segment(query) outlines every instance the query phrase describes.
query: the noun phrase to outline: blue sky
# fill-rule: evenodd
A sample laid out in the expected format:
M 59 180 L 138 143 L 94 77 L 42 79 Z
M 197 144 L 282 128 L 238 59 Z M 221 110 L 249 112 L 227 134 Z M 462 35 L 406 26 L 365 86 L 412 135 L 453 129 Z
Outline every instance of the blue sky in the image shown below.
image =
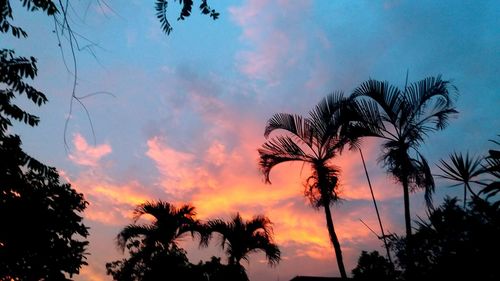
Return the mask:
M 39 74 L 34 83 L 49 96 L 49 103 L 41 108 L 30 108 L 42 118 L 41 125 L 34 129 L 16 125 L 14 131 L 22 134 L 25 151 L 58 168 L 72 185 L 85 195 L 90 204 L 84 215 L 91 229 L 89 265 L 76 280 L 109 280 L 104 271 L 104 263 L 122 256 L 113 244 L 116 233 L 130 221 L 133 207 L 144 200 L 162 199 L 176 203 L 190 202 L 197 206 L 200 218 L 228 217 L 239 210 L 246 218 L 263 212 L 274 222 L 277 242 L 282 246 L 284 259 L 277 268 L 267 268 L 260 254 L 253 255 L 247 267 L 252 280 L 287 280 L 296 275 L 338 275 L 332 250 L 328 243 L 323 213 L 312 210 L 302 196 L 302 182 L 307 176 L 306 169 L 294 165 L 279 167 L 272 175 L 273 185 L 265 185 L 257 168 L 257 148 L 264 142 L 263 131 L 267 119 L 277 112 L 306 114 L 322 97 L 335 90 L 349 92 L 368 78 L 386 80 L 403 87 L 407 70 L 410 82 L 441 74 L 459 89 L 457 108 L 460 113 L 444 131 L 430 135 L 421 149 L 437 173 L 434 163 L 455 150 L 482 154 L 493 145 L 488 140 L 499 134 L 500 82 L 500 4 L 496 1 L 280 1 L 211 1 L 210 5 L 222 15 L 215 22 L 195 11 L 186 21 L 176 21 L 178 5 L 172 2 L 169 16 L 175 30 L 167 37 L 162 33 L 154 13 L 153 1 L 105 1 L 111 9 L 92 0 L 74 2 L 73 29 L 97 44 L 94 48 L 96 58 L 84 51 L 77 53 L 78 79 L 77 95 L 82 96 L 97 92 L 108 92 L 114 95 L 96 95 L 83 100 L 92 117 L 95 133 L 95 144 L 85 112 L 76 103 L 66 133 L 70 150 L 64 148 L 64 122 L 68 115 L 73 76 L 65 68 L 50 19 L 15 7 L 15 23 L 26 28 L 29 34 L 28 40 L 2 39 L 3 47 L 14 48 L 17 54 L 38 57 Z M 360 217 L 375 229 L 376 223 L 358 155 L 347 152 L 338 159 L 343 171 L 342 186 L 345 201 L 334 208 L 333 215 L 349 272 L 354 266 L 361 250 L 382 249 L 379 242 L 359 221 Z M 390 231 L 403 233 L 402 191 L 376 162 L 380 149 L 374 141 L 365 142 L 368 165 L 381 203 L 383 219 Z M 222 254 L 214 245 L 206 250 L 200 250 L 188 239 L 183 242 L 193 262 Z M 437 200 L 445 195 L 460 195 L 461 191 L 448 188 L 449 183 L 439 182 Z M 423 194 L 417 193 L 412 196 L 413 213 L 423 215 Z M 68 60 L 67 45 L 62 45 Z

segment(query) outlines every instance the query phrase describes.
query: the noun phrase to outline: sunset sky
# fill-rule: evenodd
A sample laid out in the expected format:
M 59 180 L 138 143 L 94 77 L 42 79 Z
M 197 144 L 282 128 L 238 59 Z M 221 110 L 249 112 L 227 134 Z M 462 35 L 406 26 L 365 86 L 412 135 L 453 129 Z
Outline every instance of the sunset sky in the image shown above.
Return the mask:
M 105 273 L 104 263 L 124 257 L 115 245 L 115 236 L 131 219 L 133 207 L 147 200 L 161 199 L 175 204 L 190 203 L 196 207 L 199 219 L 227 218 L 239 211 L 246 219 L 258 214 L 266 214 L 274 224 L 275 238 L 282 251 L 282 261 L 276 268 L 267 267 L 263 254 L 253 254 L 246 266 L 251 280 L 285 281 L 297 275 L 339 276 L 332 248 L 329 243 L 323 210 L 314 210 L 303 196 L 303 183 L 309 174 L 309 167 L 296 164 L 278 166 L 271 174 L 272 185 L 265 184 L 257 166 L 259 146 L 266 142 L 263 135 L 266 122 L 276 112 L 305 114 L 325 96 L 335 90 L 351 91 L 363 81 L 372 78 L 404 86 L 407 70 L 410 82 L 441 74 L 459 89 L 457 108 L 460 113 L 444 131 L 431 134 L 421 149 L 437 174 L 436 163 L 453 151 L 484 153 L 494 145 L 488 141 L 500 133 L 500 1 L 290 1 L 278 0 L 208 1 L 221 15 L 216 22 L 198 12 L 196 0 L 192 16 L 185 21 L 176 21 L 180 6 L 171 0 L 169 16 L 174 29 L 170 36 L 163 34 L 155 15 L 154 1 L 84 0 L 72 1 L 73 29 L 95 43 L 91 53 L 84 50 L 77 53 L 78 79 L 77 96 L 89 96 L 82 100 L 89 111 L 95 133 L 95 140 L 84 109 L 75 102 L 69 116 L 73 75 L 66 69 L 63 54 L 71 71 L 72 63 L 64 40 L 62 56 L 53 28 L 53 21 L 40 13 L 29 13 L 14 6 L 14 23 L 26 28 L 29 39 L 2 38 L 2 48 L 14 48 L 17 55 L 34 56 L 38 59 L 39 75 L 33 83 L 49 97 L 49 103 L 41 108 L 26 107 L 42 119 L 37 128 L 16 124 L 12 130 L 23 137 L 23 149 L 43 162 L 55 167 L 90 203 L 84 214 L 86 225 L 90 227 L 89 264 L 76 279 L 80 281 L 112 280 Z M 335 163 L 341 167 L 342 202 L 331 207 L 348 272 L 353 269 L 362 250 L 383 250 L 381 242 L 360 222 L 360 218 L 375 230 L 379 229 L 358 153 L 345 151 Z M 404 234 L 402 190 L 377 162 L 381 150 L 378 141 L 368 140 L 362 144 L 385 227 L 392 232 Z M 188 237 L 182 243 L 191 261 L 207 260 L 213 255 L 224 257 L 214 241 L 208 249 L 198 249 L 197 242 Z M 446 195 L 461 195 L 461 190 L 438 180 L 436 204 Z M 426 215 L 422 192 L 411 196 L 413 218 Z M 64 148 L 64 125 L 70 117 L 66 136 L 70 150 Z

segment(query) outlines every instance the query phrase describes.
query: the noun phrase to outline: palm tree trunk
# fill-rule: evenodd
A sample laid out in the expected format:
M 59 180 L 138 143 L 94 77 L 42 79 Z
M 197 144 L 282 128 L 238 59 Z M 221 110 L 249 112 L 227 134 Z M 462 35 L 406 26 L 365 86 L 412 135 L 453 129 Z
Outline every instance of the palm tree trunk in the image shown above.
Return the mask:
M 464 185 L 464 195 L 463 206 L 464 204 L 463 208 L 465 211 L 466 207 L 466 203 L 467 191 L 467 187 L 468 186 Z
M 391 264 L 393 264 L 390 253 L 388 244 L 386 238 L 387 238 L 384 232 L 383 225 L 381 221 L 381 220 L 378 208 L 374 194 L 369 176 L 366 166 L 363 154 L 361 149 L 359 149 L 359 150 L 363 165 L 367 180 L 370 190 L 374 206 L 378 220 L 381 231 L 382 237 L 387 254 L 388 259 Z
M 406 237 L 406 246 L 407 260 L 405 276 L 406 274 L 406 280 L 413 280 L 414 272 L 414 268 L 415 268 L 413 260 L 413 248 L 411 222 L 410 207 L 409 192 L 409 188 L 408 177 L 404 177 L 402 181 L 404 194 L 404 207 L 405 215 Z
M 332 219 L 330 210 L 329 203 L 325 203 L 324 206 L 327 225 L 331 242 L 334 248 L 335 253 L 339 269 L 342 279 L 347 280 L 347 276 L 344 265 L 343 260 L 340 244 L 337 235 L 336 235 Z
M 410 207 L 409 192 L 409 186 L 408 181 L 406 176 L 402 181 L 404 196 L 404 204 L 405 220 L 406 236 L 408 240 L 411 236 L 412 234 L 411 223 Z

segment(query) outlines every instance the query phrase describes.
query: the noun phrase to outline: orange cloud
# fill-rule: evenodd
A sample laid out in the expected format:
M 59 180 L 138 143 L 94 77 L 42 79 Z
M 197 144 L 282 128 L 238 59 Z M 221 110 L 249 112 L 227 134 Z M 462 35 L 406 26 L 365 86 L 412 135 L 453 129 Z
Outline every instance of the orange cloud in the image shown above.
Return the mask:
M 76 150 L 69 154 L 69 159 L 75 163 L 79 165 L 94 167 L 98 165 L 99 160 L 103 157 L 111 153 L 112 149 L 110 145 L 106 144 L 99 145 L 95 146 L 90 146 L 85 139 L 81 134 L 77 133 L 73 139 L 73 143 Z

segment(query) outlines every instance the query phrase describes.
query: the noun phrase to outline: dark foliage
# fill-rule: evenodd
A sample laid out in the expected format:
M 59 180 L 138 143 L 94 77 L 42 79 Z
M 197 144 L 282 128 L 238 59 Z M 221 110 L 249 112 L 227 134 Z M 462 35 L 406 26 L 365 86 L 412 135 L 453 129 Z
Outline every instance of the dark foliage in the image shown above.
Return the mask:
M 255 216 L 250 220 L 246 221 L 238 213 L 228 222 L 220 219 L 212 220 L 207 223 L 206 231 L 202 241 L 203 246 L 208 244 L 214 232 L 220 235 L 220 246 L 225 250 L 228 260 L 228 266 L 224 269 L 227 280 L 232 280 L 249 281 L 245 269 L 241 264 L 241 260 L 249 261 L 249 254 L 260 251 L 264 252 L 268 261 L 269 265 L 273 266 L 279 263 L 281 256 L 281 252 L 273 240 L 273 232 L 271 220 L 264 216 Z
M 381 257 L 377 251 L 370 252 L 362 251 L 361 256 L 359 257 L 357 266 L 352 270 L 353 279 L 358 280 L 383 280 L 387 281 L 394 280 L 398 280 L 400 274 L 388 260 L 382 256 Z
M 484 168 L 484 172 L 488 174 L 494 179 L 489 183 L 481 190 L 480 194 L 485 194 L 488 199 L 494 198 L 500 191 L 500 150 L 490 149 L 488 155 L 485 159 L 486 163 L 483 168 Z M 500 200 L 494 203 L 495 207 L 500 207 Z M 492 140 L 493 143 L 500 145 L 500 142 Z
M 169 249 L 158 248 L 152 249 L 147 249 L 140 251 L 130 251 L 130 258 L 112 262 L 106 264 L 107 274 L 111 275 L 115 281 L 139 281 L 174 280 L 194 280 L 195 271 L 191 270 L 191 266 L 187 258 L 185 251 L 177 247 L 172 247 Z
M 414 246 L 411 253 L 415 269 L 412 278 L 416 280 L 500 280 L 496 256 L 500 250 L 500 210 L 497 206 L 479 198 L 473 198 L 467 209 L 461 208 L 457 202 L 457 198 L 451 199 L 447 198 L 442 205 L 429 213 L 427 220 L 419 219 L 418 227 L 411 239 Z M 408 259 L 408 254 L 405 248 L 406 238 L 396 238 L 392 242 L 393 250 L 395 250 L 399 265 L 405 270 Z
M 116 281 L 137 281 L 158 280 L 169 278 L 168 280 L 194 280 L 194 276 L 189 277 L 191 265 L 187 259 L 185 251 L 178 247 L 177 240 L 188 234 L 193 235 L 202 231 L 202 226 L 195 218 L 195 208 L 189 205 L 177 207 L 167 202 L 161 201 L 147 202 L 136 207 L 134 211 L 134 223 L 125 227 L 117 236 L 117 245 L 123 250 L 127 249 L 129 257 L 118 261 L 111 262 L 106 264 L 107 272 Z M 137 224 L 138 219 L 145 215 L 151 215 L 154 219 L 150 224 Z
M 85 264 L 85 249 L 88 243 L 85 239 L 88 235 L 87 229 L 83 223 L 81 215 L 87 204 L 82 195 L 78 193 L 68 184 L 61 184 L 56 169 L 45 165 L 22 151 L 20 137 L 9 132 L 14 120 L 33 126 L 39 124 L 39 118 L 27 112 L 14 103 L 16 98 L 24 96 L 34 104 L 39 106 L 47 102 L 46 96 L 25 81 L 37 76 L 36 58 L 16 57 L 14 51 L 2 49 L 0 54 L 0 123 L 0 220 L 2 224 L 0 231 L 0 280 L 69 280 L 73 274 L 78 274 L 81 266 Z M 0 1 L 0 22 L 2 34 L 11 30 L 14 36 L 25 35 L 25 33 L 10 25 L 6 18 L 12 18 L 9 2 Z M 49 13 L 53 11 L 47 1 L 24 1 L 22 5 L 31 10 L 41 9 Z
M 20 27 L 12 25 L 8 20 L 13 20 L 12 8 L 11 8 L 9 0 L 0 0 L 0 33 L 7 33 L 10 31 L 13 36 L 18 37 L 27 37 L 27 33 Z M 52 0 L 22 0 L 22 4 L 27 10 L 32 11 L 36 11 L 40 10 L 44 12 L 48 15 L 53 15 L 58 12 L 56 5 Z
M 437 176 L 456 182 L 458 182 L 455 186 L 463 184 L 464 191 L 463 204 L 464 208 L 466 207 L 467 197 L 467 191 L 469 191 L 472 195 L 477 197 L 478 195 L 472 190 L 471 183 L 482 184 L 482 182 L 477 178 L 480 176 L 486 171 L 481 165 L 482 160 L 483 162 L 483 157 L 470 156 L 467 152 L 465 156 L 461 153 L 456 153 L 456 152 L 449 155 L 449 162 L 442 159 L 440 161 L 440 165 L 437 167 L 444 173 Z
M 209 236 L 204 239 L 205 245 L 211 237 L 213 233 L 217 233 L 221 235 L 220 246 L 225 249 L 228 257 L 229 264 L 238 264 L 243 260 L 248 261 L 248 255 L 253 252 L 262 251 L 265 253 L 270 265 L 276 265 L 280 260 L 280 250 L 273 241 L 273 232 L 271 220 L 264 216 L 254 216 L 251 220 L 245 221 L 238 212 L 231 220 L 227 222 L 220 219 L 212 220 L 207 223 L 207 228 Z
M 231 266 L 225 265 L 221 263 L 221 258 L 216 257 L 212 257 L 211 260 L 204 263 L 200 261 L 200 263 L 196 265 L 192 265 L 191 267 L 194 272 L 193 274 L 196 279 L 191 280 L 200 281 L 234 281 L 243 280 L 238 278 L 238 276 L 235 277 Z
M 155 5 L 156 15 L 161 24 L 162 29 L 168 36 L 173 29 L 167 17 L 168 0 L 156 0 Z M 182 6 L 181 11 L 177 20 L 184 20 L 191 15 L 192 8 L 193 4 L 193 0 L 179 0 L 179 4 Z M 205 15 L 209 15 L 213 20 L 217 20 L 220 14 L 213 9 L 208 5 L 207 0 L 200 0 L 200 4 L 199 8 L 201 13 Z

